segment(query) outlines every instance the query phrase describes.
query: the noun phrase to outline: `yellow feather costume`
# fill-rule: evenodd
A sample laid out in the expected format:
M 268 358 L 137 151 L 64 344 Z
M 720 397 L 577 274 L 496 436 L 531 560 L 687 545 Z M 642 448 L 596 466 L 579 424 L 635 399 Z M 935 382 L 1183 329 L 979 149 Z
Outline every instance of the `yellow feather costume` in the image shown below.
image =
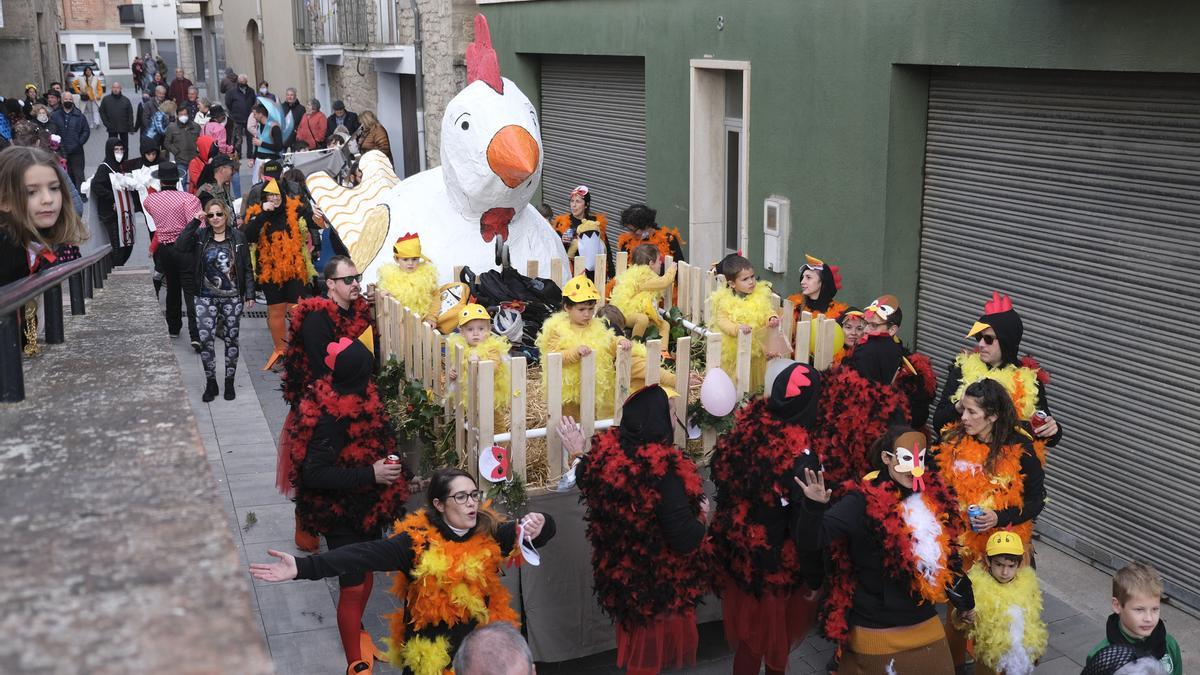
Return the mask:
M 612 414 L 615 383 L 615 354 L 617 337 L 605 326 L 604 322 L 594 318 L 585 326 L 574 326 L 565 311 L 559 311 L 546 320 L 535 342 L 543 357 L 542 380 L 546 385 L 547 372 L 544 364 L 546 355 L 555 352 L 564 352 L 562 374 L 562 399 L 565 404 L 578 404 L 580 400 L 580 362 L 577 348 L 586 345 L 594 352 L 596 365 L 595 392 L 597 415 L 600 419 Z
M 436 320 L 440 306 L 440 299 L 437 268 L 431 263 L 422 261 L 412 272 L 403 271 L 398 264 L 388 264 L 380 267 L 377 286 L 394 297 L 403 305 L 418 313 L 425 320 Z
M 1042 598 L 1036 574 L 1032 568 L 1022 567 L 1010 583 L 1002 584 L 996 581 L 987 570 L 986 562 L 981 561 L 970 569 L 969 576 L 974 591 L 976 618 L 974 624 L 967 628 L 967 634 L 974 642 L 976 659 L 996 672 L 1005 675 L 1027 675 L 1033 671 L 1035 661 L 1045 653 L 1048 640 L 1047 628 L 1041 618 Z
M 469 346 L 460 333 L 454 333 L 447 337 L 447 348 L 458 347 L 463 350 L 458 365 L 458 381 L 461 385 L 465 380 L 469 358 L 473 355 L 481 361 L 489 360 L 496 363 L 494 382 L 494 399 L 497 409 L 507 409 L 511 397 L 510 386 L 510 373 L 507 358 L 511 347 L 508 340 L 491 332 L 479 345 Z M 460 386 L 460 401 L 465 404 L 467 396 L 466 388 Z
M 661 291 L 646 290 L 647 283 L 658 276 L 648 265 L 632 265 L 615 278 L 615 284 L 609 301 L 628 318 L 633 313 L 640 313 L 656 317 L 659 299 L 662 295 Z
M 763 345 L 767 322 L 776 312 L 771 299 L 771 285 L 767 282 L 759 282 L 750 294 L 744 296 L 736 293 L 728 286 L 717 289 L 710 297 L 712 303 L 713 315 L 708 322 L 708 328 L 718 330 L 723 335 L 721 367 L 736 382 L 737 342 L 739 325 L 752 326 L 750 392 L 754 392 L 763 388 L 765 363 Z
M 963 396 L 967 386 L 985 378 L 993 379 L 1005 387 L 1012 398 L 1019 420 L 1029 420 L 1036 411 L 1038 397 L 1037 370 L 1027 367 L 1009 364 L 999 368 L 993 368 L 984 363 L 978 353 L 964 353 L 956 357 L 955 364 L 960 368 L 962 375 L 960 387 L 951 397 L 952 402 L 957 403 Z

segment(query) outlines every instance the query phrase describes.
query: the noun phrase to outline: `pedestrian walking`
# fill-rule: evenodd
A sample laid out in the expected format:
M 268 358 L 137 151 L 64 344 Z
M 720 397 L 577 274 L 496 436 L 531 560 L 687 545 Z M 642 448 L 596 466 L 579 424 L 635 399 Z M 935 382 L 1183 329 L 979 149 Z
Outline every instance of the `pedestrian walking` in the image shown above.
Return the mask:
M 183 68 L 175 68 L 175 76 L 168 89 L 168 97 L 175 101 L 177 106 L 183 106 L 184 102 L 188 100 L 188 91 L 193 85 L 192 81 L 186 77 Z
M 81 186 L 84 177 L 85 161 L 85 145 L 90 136 L 91 128 L 88 121 L 75 105 L 73 94 L 65 91 L 62 95 L 62 107 L 50 116 L 50 125 L 54 132 L 60 136 L 59 153 L 66 159 L 68 175 L 77 189 Z
M 112 175 L 125 173 L 123 166 L 128 153 L 127 145 L 117 137 L 110 137 L 106 142 L 104 159 L 90 181 L 89 188 L 98 219 L 107 233 L 108 241 L 112 245 L 114 265 L 121 266 L 127 261 L 133 249 L 135 230 L 134 216 L 135 203 L 131 194 L 113 185 Z
M 200 134 L 200 128 L 190 116 L 186 108 L 179 108 L 175 120 L 168 125 L 165 135 L 163 146 L 175 161 L 178 166 L 182 181 L 181 189 L 187 191 L 189 183 L 188 166 L 197 153 L 197 141 Z
M 141 92 L 144 88 L 145 67 L 140 56 L 135 56 L 131 64 L 131 71 L 135 88 L 135 93 Z
M 101 121 L 99 116 L 98 107 L 104 92 L 104 84 L 94 73 L 90 67 L 85 67 L 81 78 L 77 78 L 72 81 L 72 88 L 81 106 L 81 111 L 93 129 L 97 128 Z
M 194 196 L 178 189 L 179 169 L 172 160 L 162 160 L 152 175 L 161 183 L 161 190 L 148 195 L 143 201 L 143 208 L 156 224 L 155 237 L 158 244 L 154 253 L 156 266 L 163 274 L 167 290 L 166 297 L 165 316 L 169 333 L 172 338 L 178 337 L 182 329 L 183 316 L 186 311 L 191 346 L 198 353 L 201 347 L 194 309 L 194 299 L 189 284 L 185 286 L 185 275 L 191 276 L 191 261 L 184 256 L 177 256 L 174 246 L 178 238 L 189 222 L 201 212 L 200 201 Z
M 133 105 L 129 98 L 123 95 L 122 86 L 119 82 L 115 82 L 112 86 L 108 95 L 104 97 L 99 106 L 99 113 L 101 121 L 108 133 L 109 138 L 117 138 L 128 151 L 128 134 L 135 129 L 135 121 Z
M 314 98 L 310 102 L 309 111 L 303 115 L 298 126 L 297 133 L 298 142 L 307 150 L 314 150 L 324 147 L 327 131 L 327 118 L 321 112 L 319 100 Z
M 253 158 L 254 147 L 246 133 L 246 125 L 255 102 L 255 95 L 253 90 L 249 87 L 247 77 L 244 73 L 237 76 L 237 85 L 226 92 L 224 101 L 230 128 L 229 143 L 241 153 L 243 146 L 243 138 L 245 145 L 244 157 Z
M 340 126 L 345 127 L 348 133 L 352 136 L 357 132 L 360 125 L 359 118 L 357 114 L 346 109 L 343 101 L 339 99 L 334 101 L 332 105 L 333 111 L 329 116 L 327 124 L 326 137 L 331 138 L 334 134 L 335 130 Z

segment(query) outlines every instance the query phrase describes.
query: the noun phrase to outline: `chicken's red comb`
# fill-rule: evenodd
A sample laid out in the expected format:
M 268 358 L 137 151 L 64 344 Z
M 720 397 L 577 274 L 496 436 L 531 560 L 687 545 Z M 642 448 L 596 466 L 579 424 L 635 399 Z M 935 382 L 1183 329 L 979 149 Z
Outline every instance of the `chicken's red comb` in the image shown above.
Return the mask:
M 327 354 L 324 360 L 325 364 L 330 371 L 334 370 L 337 356 L 350 346 L 354 342 L 349 338 L 343 337 L 336 342 L 330 343 L 326 347 Z
M 1001 296 L 998 291 L 993 291 L 993 295 L 991 300 L 985 304 L 985 314 L 995 314 L 1007 311 L 1012 310 L 1012 302 L 1008 295 Z
M 475 37 L 474 41 L 467 46 L 466 53 L 467 76 L 468 84 L 478 80 L 482 80 L 499 94 L 503 94 L 504 87 L 497 55 L 492 46 L 489 27 L 485 15 L 477 14 L 474 19 Z
M 840 272 L 840 267 L 833 265 L 829 265 L 829 268 L 833 277 L 835 285 L 835 289 L 840 290 L 842 287 L 842 278 Z

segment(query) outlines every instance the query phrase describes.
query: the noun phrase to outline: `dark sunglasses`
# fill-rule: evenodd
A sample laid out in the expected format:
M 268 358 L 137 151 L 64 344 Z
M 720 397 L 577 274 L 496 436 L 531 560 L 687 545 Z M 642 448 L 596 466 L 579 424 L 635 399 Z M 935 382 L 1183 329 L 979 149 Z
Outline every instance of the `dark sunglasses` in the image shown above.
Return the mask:
M 205 219 L 210 219 L 219 217 L 223 218 L 224 214 L 220 212 L 215 212 L 213 213 L 208 213 L 204 214 Z
M 362 278 L 362 274 L 342 276 L 343 277 L 332 277 L 331 280 L 334 281 L 340 281 L 347 285 L 351 285 L 356 283 L 360 283 Z
M 997 337 L 993 335 L 980 335 L 978 339 L 986 345 L 990 346 L 996 343 Z

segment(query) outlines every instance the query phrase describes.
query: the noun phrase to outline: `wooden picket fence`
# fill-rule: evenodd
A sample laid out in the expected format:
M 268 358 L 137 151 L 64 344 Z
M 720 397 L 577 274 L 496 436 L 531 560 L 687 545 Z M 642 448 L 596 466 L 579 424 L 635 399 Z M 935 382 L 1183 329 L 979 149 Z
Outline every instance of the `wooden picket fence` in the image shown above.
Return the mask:
M 531 374 L 524 357 L 507 358 L 511 385 L 507 401 L 496 401 L 494 387 L 497 363 L 490 361 L 475 362 L 453 382 L 445 375 L 459 364 L 462 356 L 448 346 L 446 337 L 393 297 L 380 290 L 376 303 L 381 362 L 393 358 L 403 364 L 407 379 L 418 381 L 444 403 L 445 420 L 454 422 L 455 451 L 471 474 L 477 473 L 479 453 L 496 444 L 509 447 L 513 473 L 527 482 L 527 440 L 545 438 L 551 486 L 568 468 L 557 429 L 563 414 L 561 379 L 563 365 L 561 353 L 543 354 L 541 366 L 546 375 L 544 424 L 530 428 L 527 422 L 528 392 L 540 389 L 536 372 Z M 703 376 L 721 364 L 722 336 L 703 327 L 712 311 L 708 298 L 725 280 L 711 270 L 681 262 L 676 277 L 677 294 L 667 288 L 664 311 L 669 310 L 674 295 L 689 335 L 676 341 L 675 360 L 676 380 L 681 395 L 671 402 L 680 421 L 687 422 L 689 376 L 693 371 Z M 618 350 L 615 363 L 616 375 L 612 418 L 597 419 L 595 393 L 596 353 L 581 358 L 580 425 L 588 443 L 594 434 L 620 424 L 622 402 L 630 395 L 631 352 Z M 792 302 L 775 297 L 782 318 L 781 326 L 793 350 L 793 358 L 824 371 L 832 365 L 835 321 L 818 317 L 816 331 L 807 312 L 800 321 L 792 322 Z M 749 390 L 751 335 L 738 336 L 736 373 L 731 374 L 739 398 Z M 662 365 L 662 339 L 647 341 L 646 384 L 659 383 Z M 562 286 L 573 274 L 561 260 L 553 260 L 546 276 Z M 703 341 L 706 367 L 702 371 L 691 362 L 692 345 L 695 340 Z M 714 430 L 703 429 L 700 442 L 705 458 L 710 454 L 717 440 Z M 598 255 L 595 270 L 597 288 L 604 288 L 606 272 L 604 258 Z M 495 410 L 508 408 L 509 429 L 495 429 Z M 676 425 L 675 444 L 683 448 L 688 441 L 685 430 Z M 621 251 L 614 262 L 617 275 L 626 268 L 627 255 Z M 529 277 L 545 276 L 535 260 L 525 270 Z M 573 260 L 576 274 L 585 269 L 582 256 Z M 817 339 L 810 359 L 810 344 L 814 333 Z M 459 387 L 466 387 L 465 404 Z

